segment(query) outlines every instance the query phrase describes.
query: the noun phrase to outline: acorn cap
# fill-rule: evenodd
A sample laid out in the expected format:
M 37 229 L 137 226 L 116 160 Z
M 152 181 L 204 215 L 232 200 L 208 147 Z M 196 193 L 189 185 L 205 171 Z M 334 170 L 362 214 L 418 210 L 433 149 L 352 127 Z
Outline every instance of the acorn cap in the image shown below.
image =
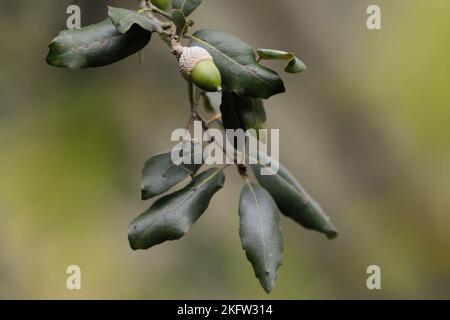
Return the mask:
M 179 52 L 178 56 L 180 72 L 186 80 L 191 81 L 200 88 L 206 91 L 212 92 L 221 90 L 222 79 L 219 71 L 208 51 L 200 47 L 197 46 L 193 47 L 174 47 Z
M 185 78 L 189 80 L 192 71 L 198 62 L 205 60 L 213 60 L 212 56 L 210 55 L 208 51 L 200 47 L 183 47 L 181 54 L 179 57 L 179 67 L 182 74 Z

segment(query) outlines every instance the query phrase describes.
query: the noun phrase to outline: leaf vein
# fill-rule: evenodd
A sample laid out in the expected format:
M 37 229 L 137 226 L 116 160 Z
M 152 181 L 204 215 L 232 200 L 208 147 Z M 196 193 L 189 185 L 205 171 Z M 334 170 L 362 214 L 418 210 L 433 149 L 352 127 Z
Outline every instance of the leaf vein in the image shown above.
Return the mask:
M 265 235 L 263 223 L 262 219 L 261 208 L 256 194 L 251 184 L 248 184 L 248 185 L 253 197 L 256 204 L 258 213 L 259 213 L 258 217 L 260 230 L 261 230 L 262 238 L 261 240 L 263 245 L 263 249 L 264 263 L 265 271 L 267 272 L 269 271 L 267 257 L 267 252 L 266 254 L 267 247 L 265 239 Z

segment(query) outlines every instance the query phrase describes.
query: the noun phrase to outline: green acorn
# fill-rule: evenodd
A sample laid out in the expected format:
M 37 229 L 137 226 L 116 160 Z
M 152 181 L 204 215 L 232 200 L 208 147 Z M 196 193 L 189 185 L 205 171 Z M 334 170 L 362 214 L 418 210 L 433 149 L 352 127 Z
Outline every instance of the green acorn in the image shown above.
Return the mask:
M 151 0 L 151 3 L 157 7 L 158 8 L 162 10 L 166 10 L 169 6 L 170 2 L 170 0 Z
M 200 47 L 182 47 L 180 46 L 175 49 L 178 53 L 179 67 L 183 77 L 190 81 L 198 87 L 208 92 L 222 91 L 222 80 L 221 75 L 211 56 L 208 51 Z

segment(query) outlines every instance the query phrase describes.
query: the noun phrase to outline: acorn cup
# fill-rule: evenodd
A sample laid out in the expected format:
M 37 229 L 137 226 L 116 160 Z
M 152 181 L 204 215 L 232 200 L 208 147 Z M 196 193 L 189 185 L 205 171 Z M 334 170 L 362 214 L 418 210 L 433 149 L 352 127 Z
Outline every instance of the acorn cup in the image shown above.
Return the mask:
M 221 75 L 211 56 L 208 51 L 200 47 L 183 47 L 178 44 L 174 46 L 174 52 L 178 59 L 180 72 L 186 80 L 190 81 L 195 85 L 201 89 L 208 92 L 213 92 L 222 91 L 222 80 Z

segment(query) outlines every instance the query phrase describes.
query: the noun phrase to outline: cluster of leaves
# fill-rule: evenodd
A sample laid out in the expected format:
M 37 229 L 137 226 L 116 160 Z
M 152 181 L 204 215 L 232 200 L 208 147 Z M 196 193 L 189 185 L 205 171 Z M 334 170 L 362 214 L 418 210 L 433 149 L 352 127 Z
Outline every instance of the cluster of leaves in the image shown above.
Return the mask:
M 296 73 L 306 70 L 305 65 L 292 53 L 277 50 L 259 49 L 255 51 L 249 45 L 238 38 L 220 31 L 201 29 L 190 35 L 188 30 L 194 23 L 189 17 L 203 0 L 172 0 L 172 11 L 164 11 L 147 1 L 143 9 L 137 11 L 109 7 L 107 20 L 78 30 L 63 31 L 51 42 L 47 62 L 53 66 L 75 69 L 98 67 L 111 64 L 142 50 L 150 41 L 153 34 L 159 34 L 168 45 L 175 39 L 188 39 L 188 46 L 200 46 L 210 53 L 222 76 L 223 92 L 214 96 L 200 91 L 206 109 L 215 112 L 215 119 L 226 129 L 266 129 L 266 116 L 263 100 L 285 91 L 284 83 L 276 72 L 260 64 L 261 59 L 287 60 L 285 72 Z M 337 231 L 318 203 L 312 199 L 288 170 L 280 165 L 280 170 L 272 175 L 261 175 L 261 169 L 271 170 L 264 163 L 268 163 L 266 154 L 253 155 L 259 160 L 266 159 L 251 167 L 258 183 L 250 182 L 246 168 L 239 170 L 246 182 L 241 194 L 239 208 L 241 241 L 247 257 L 264 289 L 269 292 L 273 289 L 277 272 L 282 260 L 283 240 L 280 225 L 280 212 L 306 228 L 318 231 L 330 238 L 337 237 Z M 163 242 L 182 238 L 206 210 L 212 198 L 225 184 L 224 167 L 207 169 L 199 174 L 202 165 L 173 164 L 170 152 L 154 156 L 145 164 L 142 183 L 142 198 L 146 200 L 163 194 L 190 177 L 193 178 L 188 185 L 175 192 L 161 197 L 145 212 L 129 225 L 129 241 L 132 249 L 148 249 Z M 198 102 L 191 93 L 193 115 L 199 117 L 195 107 Z

